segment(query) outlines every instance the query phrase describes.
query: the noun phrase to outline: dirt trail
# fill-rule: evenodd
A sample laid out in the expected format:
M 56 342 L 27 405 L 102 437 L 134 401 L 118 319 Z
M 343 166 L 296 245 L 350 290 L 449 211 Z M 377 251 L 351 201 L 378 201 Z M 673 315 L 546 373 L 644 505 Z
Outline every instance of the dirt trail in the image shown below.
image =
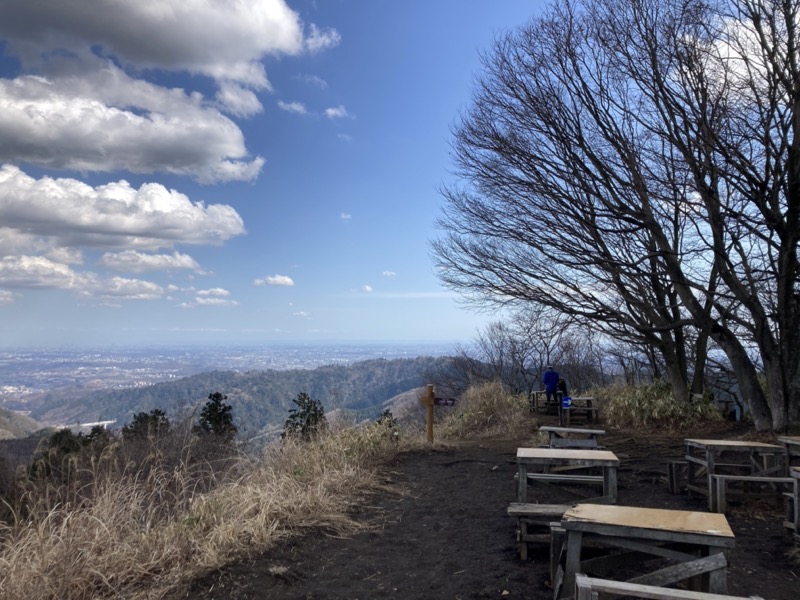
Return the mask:
M 195 583 L 187 597 L 208 600 L 277 599 L 413 599 L 552 598 L 549 577 L 549 548 L 532 546 L 528 561 L 520 561 L 515 536 L 516 522 L 506 514 L 507 505 L 514 500 L 515 452 L 521 441 L 493 441 L 466 443 L 453 450 L 417 452 L 402 455 L 386 469 L 387 484 L 398 492 L 375 494 L 357 516 L 374 523 L 374 529 L 343 540 L 316 530 L 250 560 L 234 564 Z M 782 525 L 784 508 L 777 503 L 751 503 L 732 507 L 727 517 L 736 536 L 736 548 L 729 554 L 729 594 L 742 596 L 759 595 L 768 600 L 797 600 L 800 596 L 800 563 L 787 554 L 794 546 L 788 531 Z M 666 462 L 682 458 L 684 436 L 662 437 L 609 434 L 602 443 L 620 457 L 619 504 L 705 511 L 705 499 L 668 493 L 666 480 Z M 542 486 L 535 491 L 539 502 L 563 501 L 554 486 Z M 724 429 L 710 433 L 715 437 L 739 436 L 742 430 Z

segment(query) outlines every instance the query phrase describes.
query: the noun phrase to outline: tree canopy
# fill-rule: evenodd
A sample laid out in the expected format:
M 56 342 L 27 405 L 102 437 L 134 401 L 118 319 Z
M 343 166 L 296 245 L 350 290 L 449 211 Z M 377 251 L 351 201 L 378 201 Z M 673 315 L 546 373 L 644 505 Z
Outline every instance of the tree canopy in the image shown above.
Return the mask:
M 613 336 L 647 345 L 659 353 L 676 396 L 687 399 L 701 389 L 708 344 L 724 352 L 758 429 L 781 429 L 800 422 L 800 294 L 797 289 L 800 204 L 800 63 L 798 53 L 798 0 L 568 0 L 553 4 L 543 16 L 502 37 L 483 58 L 483 70 L 469 108 L 453 129 L 457 183 L 442 190 L 447 204 L 439 223 L 445 235 L 431 244 L 441 278 L 448 285 L 480 303 L 534 302 L 549 307 Z

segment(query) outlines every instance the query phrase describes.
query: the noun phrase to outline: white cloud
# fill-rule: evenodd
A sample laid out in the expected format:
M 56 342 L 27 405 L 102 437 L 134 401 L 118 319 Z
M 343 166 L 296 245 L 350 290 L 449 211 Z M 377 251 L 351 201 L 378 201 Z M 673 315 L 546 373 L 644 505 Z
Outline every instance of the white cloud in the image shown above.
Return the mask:
M 140 280 L 117 277 L 113 277 L 100 283 L 91 291 L 92 295 L 96 295 L 102 298 L 109 298 L 131 300 L 153 300 L 160 299 L 163 295 L 164 291 L 162 287 L 154 283 Z M 88 294 L 90 290 L 86 290 Z
M 87 297 L 122 299 L 129 300 L 152 300 L 161 298 L 164 291 L 162 287 L 154 283 L 142 280 L 117 277 L 102 279 L 92 273 L 77 273 L 67 265 L 56 263 L 44 257 L 36 256 L 17 256 L 0 259 L 0 286 L 19 288 L 44 288 L 68 290 Z
M 91 277 L 87 277 L 76 272 L 67 265 L 55 262 L 40 256 L 8 256 L 0 259 L 0 285 L 4 287 L 23 288 L 46 288 L 70 290 L 76 291 L 90 288 L 93 282 Z
M 259 60 L 266 55 L 296 55 L 305 50 L 316 51 L 336 45 L 340 35 L 333 30 L 310 25 L 308 39 L 304 40 L 302 24 L 296 12 L 290 9 L 284 0 L 252 0 L 245 2 L 220 2 L 216 0 L 138 0 L 134 2 L 119 1 L 98 3 L 81 0 L 39 0 L 32 2 L 0 0 L 3 16 L 0 22 L 0 35 L 8 39 L 26 63 L 37 61 L 43 54 L 61 49 L 79 53 L 92 45 L 101 47 L 104 54 L 116 56 L 122 64 L 171 70 L 182 70 L 259 87 L 266 86 L 266 77 Z
M 387 270 L 388 271 L 383 271 L 382 275 L 386 277 L 394 277 L 398 274 L 397 273 L 393 271 Z
M 254 280 L 254 284 L 259 286 L 264 285 L 290 286 L 294 286 L 295 283 L 289 276 L 276 274 L 277 275 L 268 276 Z
M 336 107 L 328 108 L 324 111 L 324 115 L 330 119 L 343 118 L 348 117 L 349 115 L 346 109 L 343 105 Z
M 94 188 L 74 179 L 32 178 L 16 167 L 4 164 L 0 169 L 0 220 L 6 228 L 57 241 L 58 246 L 77 246 L 81 245 L 154 249 L 178 244 L 217 244 L 245 232 L 242 219 L 231 206 L 217 204 L 206 206 L 199 202 L 193 203 L 184 195 L 154 183 L 144 184 L 137 190 L 125 181 L 114 182 Z
M 148 271 L 169 270 L 188 270 L 203 273 L 203 271 L 195 260 L 188 255 L 176 252 L 170 255 L 166 254 L 147 254 L 138 252 L 134 250 L 127 250 L 117 253 L 105 253 L 100 260 L 100 264 L 109 269 L 117 271 L 140 273 Z
M 33 2 L 1 1 L 0 37 L 6 54 L 19 56 L 25 76 L 0 81 L 0 161 L 23 161 L 45 168 L 92 172 L 128 171 L 138 173 L 164 172 L 193 177 L 202 183 L 255 179 L 264 164 L 263 158 L 248 155 L 240 128 L 219 111 L 238 117 L 248 117 L 264 110 L 256 92 L 272 90 L 262 62 L 265 57 L 318 52 L 337 45 L 342 37 L 333 29 L 304 23 L 284 0 L 248 0 L 240 3 L 215 0 L 153 0 L 90 2 L 83 0 L 37 0 Z M 218 88 L 214 99 L 208 100 L 200 93 L 148 83 L 144 78 L 154 69 L 205 76 L 214 79 Z
M 205 290 L 199 290 L 197 293 L 198 296 L 205 297 L 228 297 L 232 294 L 223 288 L 213 288 Z
M 375 290 L 369 285 L 364 285 L 363 287 L 362 285 L 361 291 L 368 294 L 372 293 Z
M 77 75 L 71 74 L 47 78 L 26 76 L 11 80 L 0 80 L 0 161 L 24 161 L 44 168 L 69 169 L 84 172 L 106 172 L 122 170 L 138 173 L 164 172 L 188 176 L 206 183 L 236 180 L 252 180 L 258 175 L 264 163 L 261 157 L 249 159 L 242 132 L 238 126 L 213 107 L 205 106 L 199 94 L 188 94 L 179 89 L 168 89 L 132 79 L 110 62 L 106 62 L 100 69 Z M 238 99 L 241 112 L 246 112 L 247 100 L 243 97 Z
M 352 219 L 352 215 L 348 213 L 343 212 L 341 212 L 339 218 L 344 221 L 349 221 Z
M 306 114 L 307 111 L 305 106 L 299 102 L 288 102 L 278 101 L 277 104 L 279 108 L 287 112 L 298 114 Z
M 303 311 L 297 311 L 292 314 L 292 316 L 300 318 L 310 319 L 311 315 L 310 313 Z
M 226 307 L 232 307 L 239 306 L 239 301 L 216 297 L 196 297 L 194 303 L 197 306 Z
M 338 46 L 341 40 L 340 34 L 335 30 L 331 28 L 320 28 L 314 24 L 310 24 L 309 31 L 305 44 L 309 52 L 314 53 L 333 47 Z
M 0 290 L 0 305 L 5 304 L 9 304 L 13 302 L 15 297 L 12 291 L 6 290 Z
M 327 81 L 317 76 L 308 74 L 302 74 L 300 75 L 296 75 L 294 78 L 298 80 L 317 87 L 321 89 L 326 89 L 328 85 Z
M 353 140 L 352 136 L 345 134 L 340 133 L 336 135 L 338 136 L 337 137 L 343 141 L 349 143 L 351 143 Z
M 223 109 L 238 117 L 248 117 L 262 112 L 263 106 L 254 92 L 235 83 L 227 82 L 222 82 L 216 96 L 217 102 Z

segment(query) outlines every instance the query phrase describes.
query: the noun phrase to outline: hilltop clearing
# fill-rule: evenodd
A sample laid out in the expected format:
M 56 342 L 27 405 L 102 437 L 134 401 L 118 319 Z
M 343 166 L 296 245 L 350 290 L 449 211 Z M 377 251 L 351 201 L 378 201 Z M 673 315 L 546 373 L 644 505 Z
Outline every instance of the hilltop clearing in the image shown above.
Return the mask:
M 398 598 L 406 599 L 551 598 L 548 548 L 532 546 L 528 561 L 520 561 L 515 536 L 516 522 L 505 513 L 508 505 L 514 498 L 515 452 L 526 440 L 487 440 L 399 455 L 385 470 L 386 492 L 374 495 L 357 511 L 356 518 L 372 523 L 372 530 L 344 539 L 315 530 L 284 542 L 267 553 L 231 565 L 196 582 L 185 598 L 212 600 L 274 599 L 278 600 Z M 789 532 L 783 526 L 783 506 L 777 503 L 751 502 L 731 506 L 727 517 L 736 536 L 736 546 L 729 556 L 729 594 L 742 596 L 757 595 L 774 600 L 796 600 L 800 586 L 800 564 L 788 553 L 794 548 Z M 666 481 L 666 462 L 682 458 L 684 435 L 654 435 L 650 432 L 639 434 L 609 433 L 603 444 L 619 456 L 619 503 L 636 506 L 706 511 L 704 498 L 669 494 Z M 747 431 L 725 422 L 716 429 L 701 434 L 710 437 L 739 437 Z M 553 501 L 549 491 L 537 490 L 539 502 Z

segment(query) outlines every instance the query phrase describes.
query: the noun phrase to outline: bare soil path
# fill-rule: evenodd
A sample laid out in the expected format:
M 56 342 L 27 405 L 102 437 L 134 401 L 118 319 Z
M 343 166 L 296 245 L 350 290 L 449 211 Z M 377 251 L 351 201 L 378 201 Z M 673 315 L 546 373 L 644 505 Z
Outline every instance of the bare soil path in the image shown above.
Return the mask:
M 515 538 L 516 522 L 505 513 L 515 496 L 516 450 L 524 441 L 496 440 L 461 444 L 455 449 L 402 454 L 386 470 L 386 484 L 399 492 L 375 494 L 357 516 L 375 523 L 375 529 L 346 539 L 331 537 L 320 531 L 310 532 L 252 559 L 229 566 L 195 583 L 186 598 L 205 600 L 273 599 L 278 600 L 364 600 L 382 598 L 411 599 L 552 599 L 549 577 L 549 548 L 532 546 L 527 561 L 520 560 Z M 727 516 L 736 537 L 736 545 L 729 557 L 729 594 L 742 596 L 759 595 L 768 600 L 799 600 L 800 592 L 800 555 L 790 556 L 795 546 L 788 530 L 783 527 L 784 508 L 779 502 L 751 502 L 731 506 Z M 620 457 L 618 504 L 706 511 L 704 498 L 669 494 L 666 481 L 667 461 L 682 459 L 684 435 L 668 436 L 609 434 L 602 443 Z M 713 432 L 703 432 L 708 437 L 738 437 L 747 430 L 726 424 Z M 554 486 L 542 486 L 537 502 L 563 502 Z

